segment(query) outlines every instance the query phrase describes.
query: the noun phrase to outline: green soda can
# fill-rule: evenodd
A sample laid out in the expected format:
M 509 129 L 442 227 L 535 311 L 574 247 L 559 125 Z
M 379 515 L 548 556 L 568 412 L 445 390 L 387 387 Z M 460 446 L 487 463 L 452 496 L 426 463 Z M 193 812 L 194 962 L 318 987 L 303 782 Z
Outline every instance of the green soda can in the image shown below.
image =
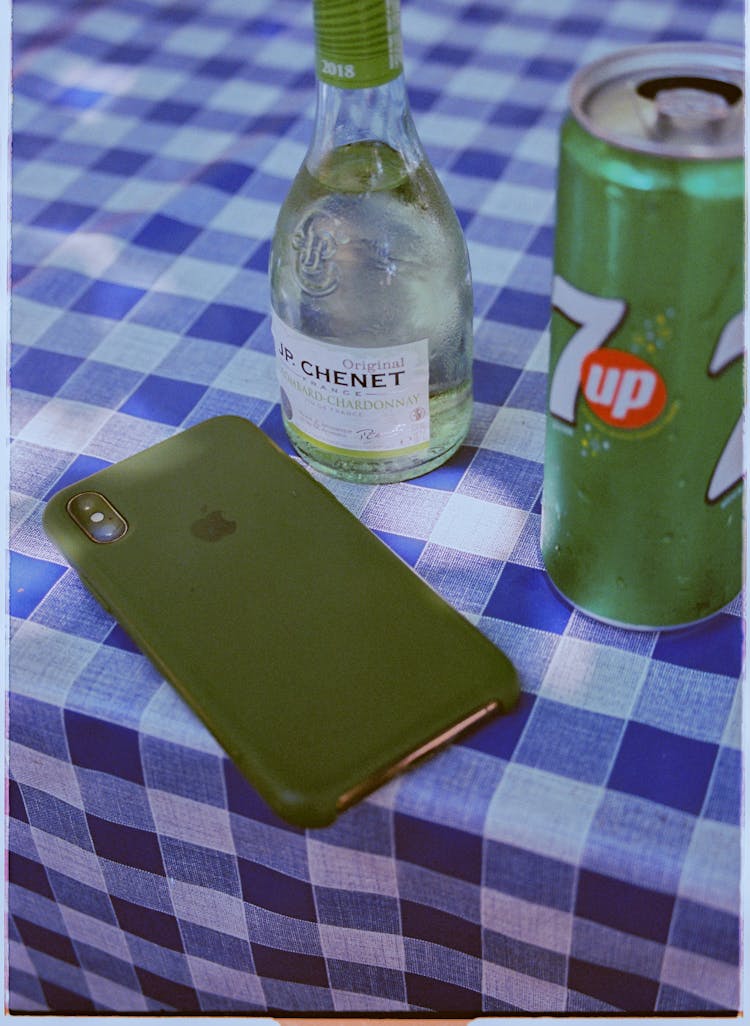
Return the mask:
M 561 130 L 542 521 L 542 553 L 549 576 L 558 590 L 581 611 L 611 624 L 649 630 L 688 625 L 709 617 L 735 598 L 742 586 L 743 542 L 742 453 L 744 249 L 743 56 L 731 46 L 659 44 L 619 52 L 583 68 L 572 82 L 570 112 Z

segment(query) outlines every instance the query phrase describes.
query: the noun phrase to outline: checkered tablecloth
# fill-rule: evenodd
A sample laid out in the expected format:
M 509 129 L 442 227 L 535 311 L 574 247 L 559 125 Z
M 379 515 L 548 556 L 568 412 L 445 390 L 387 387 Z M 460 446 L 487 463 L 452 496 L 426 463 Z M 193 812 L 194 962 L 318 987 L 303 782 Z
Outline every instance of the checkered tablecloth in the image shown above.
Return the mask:
M 410 483 L 381 487 L 329 483 L 338 497 L 515 661 L 523 684 L 521 707 L 380 790 L 325 831 L 288 828 L 266 809 L 194 716 L 83 587 L 40 529 L 43 503 L 58 488 L 217 413 L 247 416 L 287 449 L 279 411 L 269 319 L 267 261 L 274 220 L 310 137 L 314 102 L 312 16 L 308 0 L 18 0 L 14 5 L 12 403 L 10 577 L 9 1001 L 11 1010 L 238 1012 L 675 1012 L 738 1009 L 742 622 L 740 601 L 703 626 L 671 633 L 635 633 L 602 626 L 571 610 L 549 588 L 538 551 L 557 134 L 571 77 L 578 66 L 621 47 L 659 40 L 741 42 L 743 7 L 735 0 L 403 0 L 406 70 L 417 127 L 465 227 L 475 282 L 475 413 L 468 442 L 446 467 Z

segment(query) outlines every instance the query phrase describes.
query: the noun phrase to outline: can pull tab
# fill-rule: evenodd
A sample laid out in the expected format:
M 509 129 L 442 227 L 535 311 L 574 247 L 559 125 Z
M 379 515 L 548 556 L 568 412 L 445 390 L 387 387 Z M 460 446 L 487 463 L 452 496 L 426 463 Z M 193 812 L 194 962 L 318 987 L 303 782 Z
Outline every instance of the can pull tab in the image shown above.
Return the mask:
M 638 85 L 637 93 L 653 105 L 652 137 L 662 140 L 688 140 L 710 144 L 725 130 L 727 123 L 739 109 L 743 93 L 737 85 L 716 79 L 691 76 L 670 76 L 646 80 Z

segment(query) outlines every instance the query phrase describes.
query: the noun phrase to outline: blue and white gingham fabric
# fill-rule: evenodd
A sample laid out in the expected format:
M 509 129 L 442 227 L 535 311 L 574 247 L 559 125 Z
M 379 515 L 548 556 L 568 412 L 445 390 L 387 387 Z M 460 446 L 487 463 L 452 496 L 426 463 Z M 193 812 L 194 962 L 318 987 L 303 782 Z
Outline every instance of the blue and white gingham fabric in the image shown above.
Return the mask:
M 739 601 L 704 626 L 672 633 L 635 633 L 602 626 L 571 610 L 549 587 L 539 553 L 546 359 L 558 132 L 571 76 L 580 65 L 625 46 L 660 40 L 742 42 L 741 0 L 403 0 L 406 71 L 418 130 L 466 229 L 476 285 L 475 413 L 468 442 L 446 467 L 411 483 L 376 488 L 328 482 L 337 497 L 515 660 L 524 686 L 521 707 L 372 795 L 328 829 L 306 832 L 284 825 L 262 804 L 195 717 L 88 593 L 41 531 L 43 502 L 58 488 L 217 413 L 243 414 L 284 446 L 269 322 L 267 259 L 276 213 L 306 150 L 314 107 L 312 16 L 309 0 L 16 0 L 14 8 L 12 379 L 8 934 L 9 1006 L 13 1011 L 454 1013 L 705 1012 L 740 1008 L 740 841 L 742 608 Z

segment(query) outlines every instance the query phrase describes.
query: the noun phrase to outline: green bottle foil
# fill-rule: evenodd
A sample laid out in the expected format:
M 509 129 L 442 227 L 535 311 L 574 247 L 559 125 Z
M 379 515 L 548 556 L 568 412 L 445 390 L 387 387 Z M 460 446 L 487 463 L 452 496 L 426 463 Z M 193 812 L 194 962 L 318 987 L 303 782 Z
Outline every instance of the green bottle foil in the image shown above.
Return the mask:
M 316 74 L 321 81 L 340 88 L 355 89 L 384 85 L 402 73 L 403 64 L 399 4 L 399 0 L 314 0 L 314 19 L 316 42 Z

